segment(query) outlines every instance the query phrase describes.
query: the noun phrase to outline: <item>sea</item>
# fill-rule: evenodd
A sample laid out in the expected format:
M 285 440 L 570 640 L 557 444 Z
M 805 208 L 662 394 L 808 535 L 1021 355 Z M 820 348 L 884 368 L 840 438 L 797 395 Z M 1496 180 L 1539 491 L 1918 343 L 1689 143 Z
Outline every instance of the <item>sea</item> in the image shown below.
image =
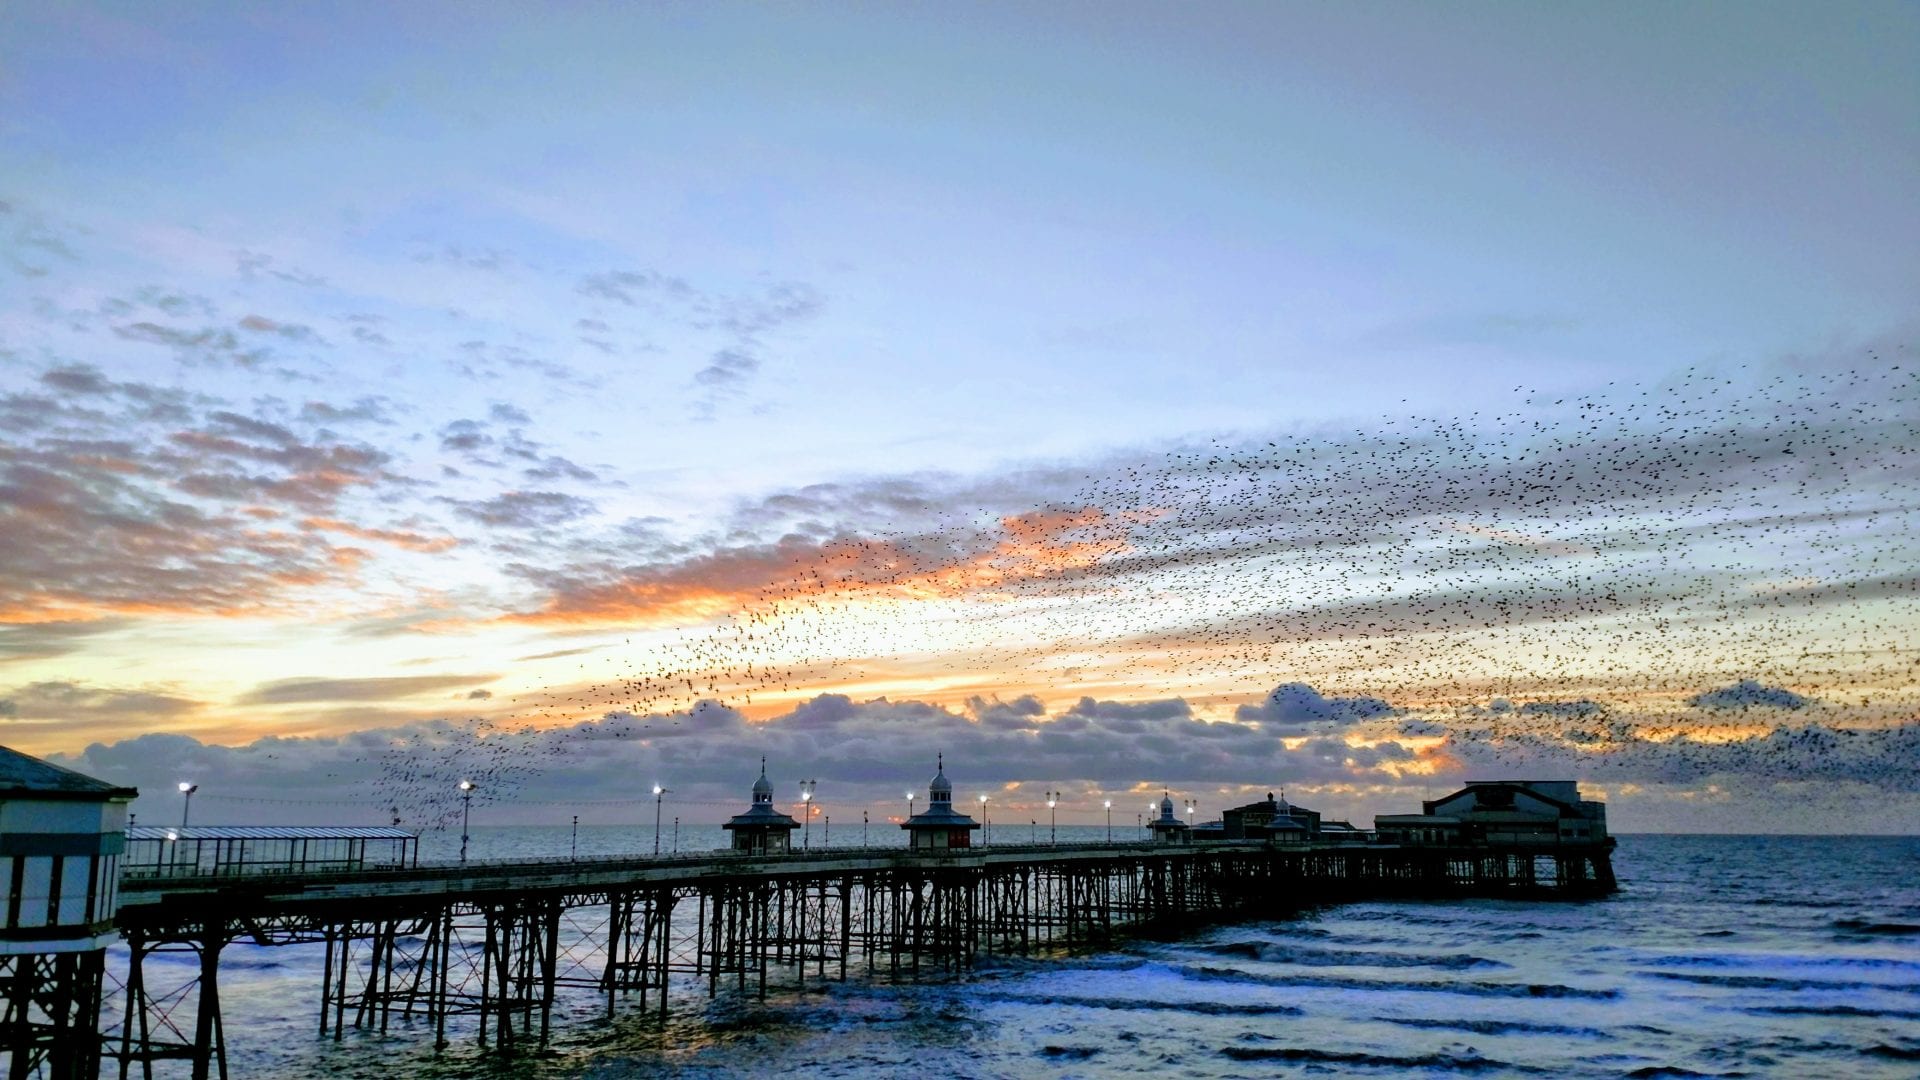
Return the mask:
M 453 1027 L 454 1046 L 436 1054 L 425 1022 L 394 1023 L 387 1035 L 348 1029 L 339 1043 L 317 1031 L 323 946 L 231 944 L 222 954 L 222 997 L 232 1077 L 803 1078 L 1192 1077 L 1661 1077 L 1920 1078 L 1920 837 L 1626 835 L 1615 853 L 1618 895 L 1579 903 L 1484 900 L 1352 903 L 1297 910 L 1279 897 L 1269 916 L 1210 925 L 1173 938 L 1126 940 L 1101 949 L 1019 959 L 986 958 L 964 973 L 899 981 L 865 976 L 772 987 L 764 1001 L 684 978 L 664 1022 L 635 1006 L 605 1020 L 595 991 L 562 991 L 549 1050 L 506 1057 L 481 1051 L 471 1032 Z M 470 859 L 651 852 L 651 821 L 645 828 L 474 828 Z M 685 826 L 661 844 L 685 852 L 719 844 L 719 830 Z M 190 955 L 150 960 L 149 982 L 161 993 L 171 964 L 189 974 Z M 423 860 L 457 857 L 457 835 L 428 834 Z M 860 843 L 859 828 L 809 837 L 812 845 Z M 1061 841 L 1100 837 L 1100 829 L 1062 829 Z M 1028 840 L 1025 824 L 996 838 L 1002 843 Z M 191 1032 L 189 1007 L 174 1019 Z

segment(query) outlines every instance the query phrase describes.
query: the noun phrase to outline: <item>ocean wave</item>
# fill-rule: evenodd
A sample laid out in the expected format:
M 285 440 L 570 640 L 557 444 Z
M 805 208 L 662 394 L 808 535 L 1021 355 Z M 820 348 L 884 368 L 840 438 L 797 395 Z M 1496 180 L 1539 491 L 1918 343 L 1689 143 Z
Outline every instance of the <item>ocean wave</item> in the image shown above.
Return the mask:
M 1831 924 L 1833 928 L 1847 934 L 1870 936 L 1911 936 L 1920 935 L 1920 925 L 1903 923 L 1877 922 L 1854 918 L 1836 920 Z
M 1920 986 L 1905 984 L 1850 980 L 1839 980 L 1751 975 L 1720 975 L 1689 972 L 1655 970 L 1634 972 L 1642 976 L 1712 986 L 1745 989 L 1796 991 L 1835 991 L 1868 990 L 1920 994 Z
M 1861 1049 L 1860 1054 L 1893 1060 L 1908 1061 L 1920 1061 L 1920 1049 L 1914 1048 L 1899 1047 L 1886 1044 L 1879 1044 L 1872 1047 Z
M 1876 957 L 1818 956 L 1751 954 L 1709 954 L 1664 955 L 1645 958 L 1640 962 L 1651 965 L 1722 968 L 1761 968 L 1781 966 L 1808 968 L 1822 968 L 1920 971 L 1920 961 Z
M 1119 1011 L 1170 1012 L 1217 1016 L 1301 1016 L 1304 1012 L 1295 1006 L 1278 1004 L 1199 1001 L 1181 1002 L 1131 998 L 1068 996 L 1053 994 L 1027 994 L 993 991 L 973 995 L 978 999 L 1005 1003 L 1076 1007 Z
M 1735 1080 L 1741 1076 L 1751 1076 L 1751 1072 L 1700 1072 L 1691 1068 L 1683 1068 L 1676 1065 L 1648 1065 L 1644 1068 L 1637 1068 L 1627 1074 L 1636 1080 L 1653 1080 L 1667 1076 L 1682 1078 L 1686 1076 L 1712 1076 L 1721 1080 Z
M 1466 954 L 1428 955 L 1404 953 L 1317 948 L 1265 941 L 1235 941 L 1202 947 L 1202 951 L 1223 955 L 1243 956 L 1265 962 L 1311 967 L 1347 966 L 1392 968 L 1409 967 L 1427 967 L 1455 970 L 1474 968 L 1505 968 L 1510 966 L 1499 961 Z
M 1518 1073 L 1544 1073 L 1549 1070 L 1470 1055 L 1432 1054 L 1402 1056 L 1361 1052 L 1331 1051 L 1298 1047 L 1225 1047 L 1219 1052 L 1224 1056 L 1239 1061 L 1283 1061 L 1307 1064 L 1340 1065 L 1389 1069 L 1416 1069 L 1467 1072 L 1504 1071 Z
M 1611 1033 L 1597 1028 L 1517 1021 L 1423 1018 L 1374 1016 L 1373 1020 L 1396 1025 L 1421 1029 L 1452 1030 L 1484 1035 L 1529 1034 L 1570 1036 L 1588 1038 L 1611 1038 Z
M 1920 1021 L 1920 1010 L 1876 1009 L 1846 1005 L 1814 1006 L 1783 1005 L 1779 1006 L 1748 1006 L 1739 1011 L 1757 1015 L 1839 1017 L 1873 1019 L 1895 1019 Z
M 1570 998 L 1613 1001 L 1621 996 L 1619 990 L 1572 987 L 1560 984 L 1537 984 L 1492 982 L 1388 981 L 1317 975 L 1271 975 L 1249 972 L 1241 969 L 1198 966 L 1176 969 L 1183 975 L 1201 981 L 1237 982 L 1280 987 L 1360 990 L 1374 992 L 1406 991 L 1448 993 L 1485 997 L 1536 998 Z

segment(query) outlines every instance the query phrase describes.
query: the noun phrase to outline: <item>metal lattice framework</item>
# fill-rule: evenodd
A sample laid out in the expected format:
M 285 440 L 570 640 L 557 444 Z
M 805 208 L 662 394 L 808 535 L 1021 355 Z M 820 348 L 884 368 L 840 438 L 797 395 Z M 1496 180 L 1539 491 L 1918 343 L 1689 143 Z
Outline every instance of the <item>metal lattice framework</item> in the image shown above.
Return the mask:
M 962 969 L 982 955 L 1025 955 L 1108 943 L 1121 933 L 1190 926 L 1198 921 L 1344 900 L 1475 895 L 1574 897 L 1611 892 L 1610 844 L 1543 848 L 1405 848 L 1353 844 L 1279 848 L 1257 843 L 997 848 L 944 853 L 850 850 L 769 856 L 543 862 L 275 878 L 267 883 L 218 878 L 130 882 L 120 918 L 130 946 L 124 1001 L 106 1051 L 125 1077 L 136 1063 L 150 1077 L 156 1062 L 186 1061 L 194 1077 L 227 1076 L 218 982 L 220 948 L 241 938 L 263 946 L 324 941 L 318 1031 L 337 1040 L 354 1031 L 430 1030 L 437 1049 L 463 1037 L 494 1053 L 548 1043 L 557 1000 L 595 1000 L 610 1018 L 623 1003 L 665 1017 L 673 992 L 764 996 L 770 986 L 863 976 L 895 978 Z M 147 985 L 144 960 L 160 950 L 192 950 L 200 961 L 190 983 L 156 992 Z M 191 1002 L 192 1028 L 180 1020 Z

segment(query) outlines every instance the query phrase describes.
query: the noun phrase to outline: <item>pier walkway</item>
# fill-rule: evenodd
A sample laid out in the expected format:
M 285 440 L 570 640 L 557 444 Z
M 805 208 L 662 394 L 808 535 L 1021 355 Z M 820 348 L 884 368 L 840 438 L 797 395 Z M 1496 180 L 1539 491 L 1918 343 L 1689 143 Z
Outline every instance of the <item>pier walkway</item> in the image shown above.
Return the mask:
M 610 1017 L 621 1005 L 666 1014 L 670 990 L 765 994 L 768 987 L 865 973 L 893 977 L 964 967 L 976 957 L 1105 944 L 1120 933 L 1169 931 L 1254 911 L 1266 915 L 1342 901 L 1419 897 L 1486 896 L 1585 898 L 1612 892 L 1611 843 L 1437 847 L 1349 843 L 1280 845 L 1230 842 L 994 846 L 935 852 L 897 848 L 835 848 L 767 856 L 731 853 L 451 864 L 351 872 L 125 877 L 118 923 L 128 945 L 120 1030 L 105 1049 L 123 1076 L 154 1076 L 155 1063 L 174 1062 L 197 1078 L 227 1075 L 218 981 L 221 951 L 236 940 L 261 945 L 324 943 L 317 1030 L 339 1040 L 349 1027 L 387 1032 L 397 1025 L 430 1032 L 438 1048 L 457 1035 L 499 1052 L 546 1044 L 558 994 L 596 994 Z M 191 986 L 150 987 L 146 958 L 175 950 L 198 954 Z M 174 1022 L 191 1001 L 192 1026 Z

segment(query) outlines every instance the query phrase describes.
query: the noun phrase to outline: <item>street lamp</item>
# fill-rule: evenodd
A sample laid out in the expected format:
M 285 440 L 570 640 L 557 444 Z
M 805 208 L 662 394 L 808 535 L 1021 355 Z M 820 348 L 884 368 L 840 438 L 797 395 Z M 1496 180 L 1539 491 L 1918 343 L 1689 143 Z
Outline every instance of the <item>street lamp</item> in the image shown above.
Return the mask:
M 916 795 L 912 790 L 905 793 L 908 805 L 908 811 L 907 818 L 910 822 L 913 816 L 913 808 Z
M 1056 808 L 1061 798 L 1061 794 L 1050 790 L 1045 793 L 1050 813 L 1050 844 L 1057 846 L 1057 823 Z
M 463 826 L 459 860 L 463 865 L 467 860 L 469 839 L 470 807 L 472 792 L 475 786 L 472 781 L 464 779 L 458 785 L 462 794 L 463 806 Z
M 1190 834 L 1194 823 L 1194 817 L 1197 807 L 1197 802 L 1193 800 L 1189 799 L 1185 801 L 1185 807 L 1188 819 L 1189 832 Z
M 653 786 L 652 791 L 656 798 L 656 824 L 653 854 L 656 858 L 660 853 L 661 815 L 663 796 L 670 791 L 657 783 Z
M 988 812 L 988 805 L 989 799 L 988 795 L 983 793 L 978 797 L 981 805 L 983 819 L 986 827 L 985 842 L 989 847 L 991 843 L 991 827 L 990 816 Z
M 1106 811 L 1107 823 L 1107 843 L 1112 843 L 1112 799 L 1107 799 L 1104 803 Z
M 803 849 L 810 848 L 810 821 L 812 814 L 812 802 L 814 797 L 817 781 L 809 779 L 800 781 L 803 815 Z
M 182 781 L 177 785 L 178 789 L 184 796 L 181 827 L 185 828 L 188 824 L 191 800 L 192 795 L 197 789 L 197 784 Z

